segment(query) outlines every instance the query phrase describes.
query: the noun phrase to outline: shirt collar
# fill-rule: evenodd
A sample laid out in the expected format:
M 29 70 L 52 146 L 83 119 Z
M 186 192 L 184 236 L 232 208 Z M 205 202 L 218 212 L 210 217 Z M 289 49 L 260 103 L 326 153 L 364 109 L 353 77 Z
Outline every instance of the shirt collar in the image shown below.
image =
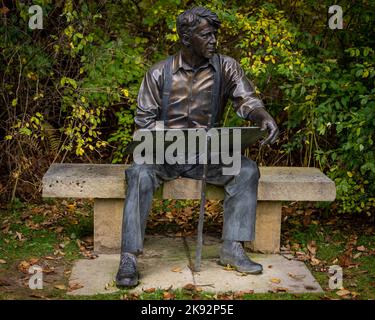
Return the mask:
M 174 56 L 173 61 L 173 67 L 172 71 L 173 75 L 175 73 L 180 69 L 189 70 L 195 70 L 190 66 L 184 61 L 183 62 L 181 51 L 180 51 Z M 210 58 L 207 63 L 206 63 L 199 68 L 200 69 L 205 68 L 209 65 L 211 65 L 215 71 L 217 71 L 212 61 L 212 58 Z

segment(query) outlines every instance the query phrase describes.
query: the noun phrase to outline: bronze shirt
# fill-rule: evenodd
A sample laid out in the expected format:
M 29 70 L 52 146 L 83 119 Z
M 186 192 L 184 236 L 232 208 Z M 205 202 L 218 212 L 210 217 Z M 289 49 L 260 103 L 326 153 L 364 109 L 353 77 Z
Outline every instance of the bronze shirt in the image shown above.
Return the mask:
M 167 123 L 164 125 L 169 128 L 192 128 L 207 127 L 211 120 L 211 99 L 214 80 L 214 72 L 219 72 L 215 69 L 211 60 L 197 69 L 194 69 L 184 62 L 180 52 L 173 56 L 172 69 L 172 81 L 167 114 Z M 233 105 L 238 116 L 250 120 L 249 115 L 255 108 L 264 107 L 262 101 L 256 96 L 254 86 L 246 77 L 243 70 L 237 61 L 230 57 L 219 54 L 219 63 L 221 70 L 221 84 L 219 100 L 219 109 L 217 113 L 217 119 L 221 119 L 228 99 L 229 98 L 233 101 Z M 165 68 L 166 60 L 163 60 L 152 66 L 143 79 L 138 96 L 138 106 L 135 118 L 135 122 L 138 128 L 153 128 L 156 121 L 161 120 L 162 93 L 164 77 L 163 74 Z

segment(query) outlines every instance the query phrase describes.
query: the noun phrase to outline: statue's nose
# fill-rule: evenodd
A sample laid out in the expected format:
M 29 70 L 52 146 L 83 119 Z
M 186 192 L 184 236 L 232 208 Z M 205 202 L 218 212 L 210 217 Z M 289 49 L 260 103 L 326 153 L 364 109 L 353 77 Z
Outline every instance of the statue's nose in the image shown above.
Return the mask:
M 216 45 L 217 40 L 216 39 L 215 35 L 213 34 L 211 37 L 210 42 L 211 44 Z

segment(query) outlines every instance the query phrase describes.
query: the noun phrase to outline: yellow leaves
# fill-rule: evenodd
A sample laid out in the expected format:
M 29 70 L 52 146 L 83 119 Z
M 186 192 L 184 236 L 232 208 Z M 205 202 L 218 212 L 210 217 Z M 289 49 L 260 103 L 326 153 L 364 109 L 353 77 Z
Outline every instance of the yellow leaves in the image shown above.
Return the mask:
M 75 30 L 74 29 L 72 25 L 69 25 L 64 31 L 65 35 L 69 38 L 71 38 Z
M 232 271 L 236 269 L 232 266 L 228 264 L 223 268 L 223 269 L 227 271 Z
M 39 99 L 44 97 L 44 94 L 43 93 L 39 93 L 35 95 L 34 94 L 33 100 L 35 101 Z
M 14 99 L 13 99 L 11 104 L 12 104 L 13 107 L 16 107 L 17 105 L 18 99 L 16 98 Z
M 72 204 L 70 204 L 66 205 L 67 209 L 67 211 L 71 213 L 75 211 L 76 209 L 76 204 L 74 203 Z
M 65 285 L 61 284 L 57 284 L 59 285 L 55 285 L 54 288 L 61 290 L 66 290 L 67 289 Z
M 270 281 L 270 282 L 278 284 L 281 283 L 281 279 L 277 278 L 272 278 Z
M 35 81 L 38 79 L 38 75 L 33 72 L 29 71 L 31 72 L 28 72 L 26 76 L 27 76 L 27 78 L 32 80 Z
M 77 147 L 76 150 L 76 155 L 78 156 L 82 156 L 85 152 L 83 148 L 81 147 Z
M 125 97 L 129 97 L 129 91 L 126 89 L 122 89 L 121 91 Z
M 347 174 L 349 177 L 353 177 L 353 173 L 349 171 L 347 171 Z

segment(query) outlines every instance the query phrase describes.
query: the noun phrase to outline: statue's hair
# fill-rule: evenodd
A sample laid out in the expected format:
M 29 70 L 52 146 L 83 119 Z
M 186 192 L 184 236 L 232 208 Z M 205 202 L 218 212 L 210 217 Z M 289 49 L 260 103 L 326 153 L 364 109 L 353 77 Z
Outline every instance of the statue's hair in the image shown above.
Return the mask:
M 195 28 L 204 18 L 209 24 L 217 29 L 219 28 L 221 23 L 217 15 L 213 12 L 206 8 L 202 7 L 194 7 L 187 10 L 180 14 L 177 18 L 177 31 L 181 39 L 184 34 L 186 34 L 190 37 Z

